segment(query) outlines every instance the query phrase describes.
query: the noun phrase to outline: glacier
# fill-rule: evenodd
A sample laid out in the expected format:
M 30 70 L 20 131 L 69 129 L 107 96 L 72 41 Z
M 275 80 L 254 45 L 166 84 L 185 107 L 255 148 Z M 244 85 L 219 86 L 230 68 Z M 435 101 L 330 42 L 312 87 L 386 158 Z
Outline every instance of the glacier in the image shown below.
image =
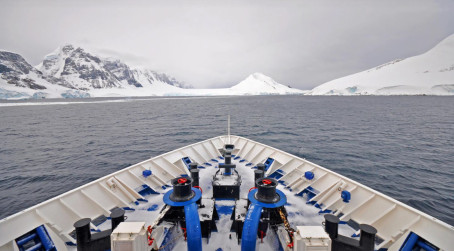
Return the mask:
M 18 54 L 0 50 L 0 99 L 40 99 L 63 98 L 116 97 L 184 96 L 221 96 L 244 95 L 454 95 L 454 35 L 451 35 L 424 54 L 404 59 L 398 59 L 361 72 L 330 81 L 316 87 L 311 90 L 301 90 L 279 83 L 262 73 L 253 73 L 237 84 L 228 88 L 206 89 L 196 89 L 166 74 L 157 72 L 150 69 L 130 66 L 120 60 L 112 58 L 102 58 L 82 48 L 68 44 L 60 47 L 51 53 L 45 56 L 42 62 L 34 67 Z
M 14 91 L 8 90 L 1 88 L 0 89 L 0 99 L 13 100 L 29 99 L 31 97 L 27 93 Z
M 91 97 L 89 93 L 77 90 L 69 90 L 62 93 L 61 92 L 61 96 L 64 98 L 87 98 Z

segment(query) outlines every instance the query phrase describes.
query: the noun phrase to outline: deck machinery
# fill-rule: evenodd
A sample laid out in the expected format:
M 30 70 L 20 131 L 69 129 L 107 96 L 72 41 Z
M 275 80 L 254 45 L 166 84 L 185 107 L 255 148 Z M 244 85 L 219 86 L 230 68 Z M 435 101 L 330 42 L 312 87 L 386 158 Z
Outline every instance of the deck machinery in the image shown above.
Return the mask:
M 222 150 L 223 154 L 224 162 L 219 164 L 219 169 L 216 173 L 213 178 L 212 184 L 213 188 L 213 198 L 218 199 L 226 199 L 228 198 L 239 199 L 240 195 L 241 178 L 236 169 L 236 165 L 232 163 L 232 152 L 235 146 L 231 144 L 226 144 Z
M 208 244 L 212 231 L 217 231 L 216 221 L 220 219 L 216 207 L 216 199 L 225 200 L 225 199 L 236 200 L 231 218 L 232 223 L 230 231 L 235 233 L 242 250 L 252 251 L 256 249 L 257 241 L 263 242 L 270 230 L 274 232 L 279 240 L 280 250 L 292 250 L 296 231 L 292 227 L 287 219 L 287 212 L 285 208 L 287 201 L 286 195 L 281 191 L 277 189 L 278 183 L 276 179 L 265 176 L 265 164 L 257 164 L 254 173 L 255 186 L 248 191 L 247 198 L 240 198 L 241 177 L 236 169 L 236 164 L 232 164 L 232 153 L 235 145 L 227 144 L 220 151 L 225 163 L 220 163 L 212 181 L 213 191 L 212 198 L 202 198 L 202 190 L 199 185 L 199 174 L 198 163 L 192 162 L 188 166 L 191 177 L 186 175 L 172 179 L 171 184 L 174 188 L 163 195 L 165 205 L 162 209 L 159 216 L 152 225 L 148 227 L 148 244 L 150 248 L 170 250 L 174 247 L 177 237 L 184 238 L 190 251 L 202 251 L 202 238 L 206 238 Z M 373 251 L 373 241 L 375 237 L 374 229 L 366 225 L 361 225 L 361 238 L 359 242 L 337 234 L 337 225 L 339 221 L 334 215 L 326 215 L 326 230 L 333 243 L 331 250 Z M 83 219 L 75 223 L 77 239 L 82 244 L 77 247 L 78 251 L 94 250 L 101 246 L 105 248 L 110 248 L 108 240 L 102 241 L 95 238 L 84 242 L 82 238 L 86 238 L 79 225 L 83 225 L 87 231 L 90 219 Z M 159 246 L 153 245 L 154 237 L 161 230 Z M 112 216 L 112 220 L 118 218 L 123 219 L 124 211 L 118 211 L 119 216 Z M 106 231 L 108 235 L 112 230 Z
M 200 222 L 200 231 L 201 237 L 207 238 L 208 243 L 212 231 L 217 231 L 215 221 L 219 219 L 213 199 L 206 198 L 202 198 L 200 187 L 198 185 L 198 173 L 198 169 L 191 169 L 192 178 L 186 177 L 177 178 L 172 180 L 173 190 L 169 191 L 164 197 L 164 201 L 167 205 L 161 211 L 164 212 L 163 217 L 159 219 L 159 224 L 165 223 L 171 223 L 181 228 L 186 238 L 189 238 L 188 233 L 191 224 L 195 224 L 195 221 Z M 192 214 L 188 214 L 187 204 L 194 203 L 194 206 Z M 188 218 L 195 219 L 193 222 Z
M 110 250 L 114 251 L 187 250 L 230 250 L 339 251 L 401 250 L 405 251 L 424 250 L 428 251 L 451 250 L 454 245 L 454 227 L 433 217 L 350 179 L 299 157 L 246 138 L 228 135 L 205 140 L 149 159 L 108 175 L 0 220 L 0 251 Z M 219 186 L 213 195 L 213 184 Z

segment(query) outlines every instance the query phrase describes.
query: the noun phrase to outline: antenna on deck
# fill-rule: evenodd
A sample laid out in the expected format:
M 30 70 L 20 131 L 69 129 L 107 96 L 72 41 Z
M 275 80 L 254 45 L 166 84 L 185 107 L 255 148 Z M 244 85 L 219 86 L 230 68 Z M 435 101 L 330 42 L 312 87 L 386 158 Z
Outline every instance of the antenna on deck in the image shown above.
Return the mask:
M 228 116 L 228 140 L 229 144 L 231 144 L 230 133 L 230 113 Z

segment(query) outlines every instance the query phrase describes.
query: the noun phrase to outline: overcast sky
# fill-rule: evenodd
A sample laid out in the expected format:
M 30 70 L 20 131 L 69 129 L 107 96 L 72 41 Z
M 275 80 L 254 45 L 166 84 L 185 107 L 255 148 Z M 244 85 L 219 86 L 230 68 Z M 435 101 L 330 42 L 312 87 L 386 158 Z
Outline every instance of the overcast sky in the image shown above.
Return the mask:
M 44 56 L 64 44 L 71 43 L 85 48 L 100 55 L 119 58 L 132 65 L 143 66 L 169 74 L 195 87 L 222 87 L 234 85 L 254 72 L 261 72 L 273 78 L 278 82 L 302 89 L 310 89 L 324 82 L 373 67 L 397 58 L 403 58 L 423 53 L 454 32 L 454 1 L 336 1 L 267 1 L 127 1 L 10 1 L 0 0 L 0 48 L 21 54 L 33 65 L 38 64 Z

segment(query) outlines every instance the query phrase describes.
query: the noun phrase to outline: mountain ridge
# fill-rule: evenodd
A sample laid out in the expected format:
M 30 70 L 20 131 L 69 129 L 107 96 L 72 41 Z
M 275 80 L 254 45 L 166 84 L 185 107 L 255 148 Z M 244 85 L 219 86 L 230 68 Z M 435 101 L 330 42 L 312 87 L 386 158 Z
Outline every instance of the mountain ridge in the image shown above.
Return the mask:
M 132 67 L 118 59 L 110 58 L 104 58 L 93 54 L 82 48 L 68 44 L 58 48 L 53 52 L 45 56 L 42 63 L 35 67 L 46 75 L 50 75 L 59 78 L 65 79 L 69 82 L 73 83 L 77 89 L 88 90 L 92 89 L 113 88 L 124 88 L 130 85 L 137 87 L 143 87 L 143 84 L 138 82 L 135 76 L 142 73 L 145 70 Z M 190 87 L 163 73 L 160 73 L 146 69 L 148 76 L 155 81 L 158 80 L 167 84 L 183 88 L 188 88 Z M 150 84 L 154 81 L 148 81 Z
M 80 47 L 67 44 L 58 48 L 44 57 L 42 62 L 34 67 L 29 64 L 23 57 L 16 53 L 4 51 L 0 51 L 0 99 L 49 98 L 101 97 L 162 96 L 201 96 L 224 95 L 276 95 L 303 94 L 303 91 L 279 84 L 271 78 L 260 73 L 254 73 L 236 85 L 229 88 L 209 89 L 193 89 L 189 86 L 164 73 L 160 73 L 149 69 L 130 66 L 118 59 L 100 57 Z
M 402 59 L 397 59 L 380 65 L 370 69 L 353 74 L 330 81 L 316 87 L 307 93 L 310 95 L 454 95 L 454 33 L 440 42 L 435 46 L 422 54 Z

